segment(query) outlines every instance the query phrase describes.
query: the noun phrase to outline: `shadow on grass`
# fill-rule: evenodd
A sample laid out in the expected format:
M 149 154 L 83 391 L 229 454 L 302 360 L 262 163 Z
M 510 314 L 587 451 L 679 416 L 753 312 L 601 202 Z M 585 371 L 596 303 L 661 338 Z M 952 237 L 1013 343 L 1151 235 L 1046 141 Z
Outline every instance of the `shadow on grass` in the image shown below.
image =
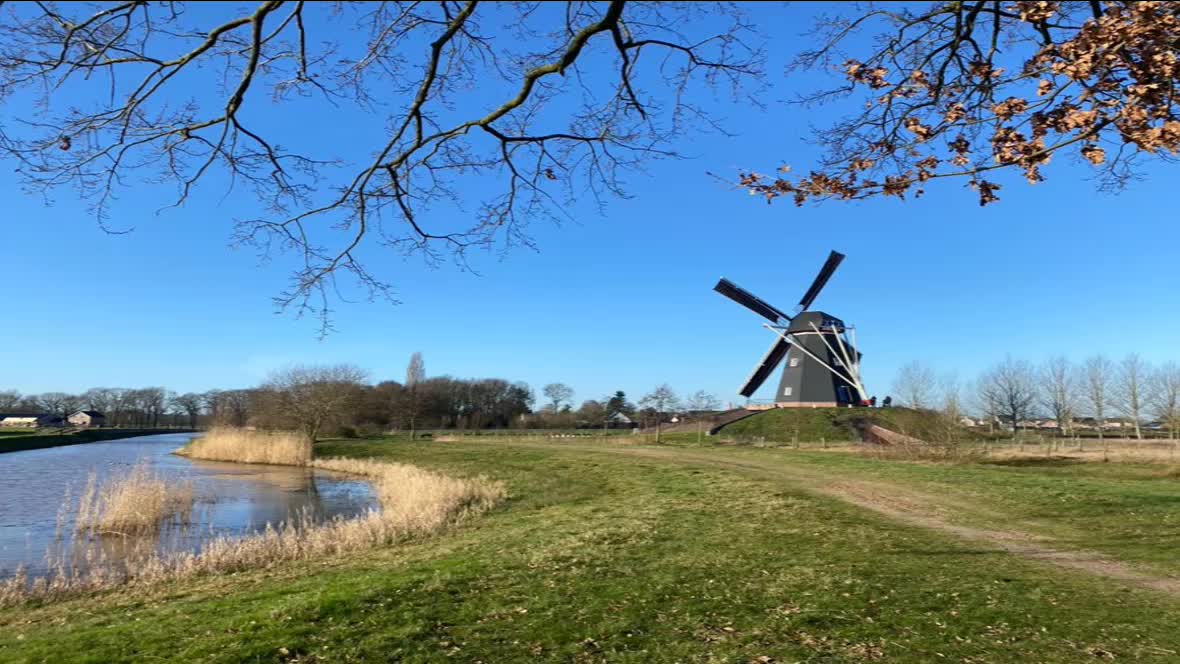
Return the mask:
M 1028 456 L 1026 457 L 1013 457 L 1013 458 L 989 460 L 982 463 L 989 465 L 1015 467 L 1058 467 L 1085 464 L 1086 460 L 1077 457 L 1061 456 L 1052 456 L 1048 457 L 1040 456 Z
M 963 556 L 985 556 L 1008 555 L 1006 551 L 999 547 L 991 548 L 973 548 L 966 548 L 930 549 L 910 548 L 900 548 L 894 549 L 890 552 L 899 555 L 905 555 L 925 557 L 942 556 L 952 557 Z

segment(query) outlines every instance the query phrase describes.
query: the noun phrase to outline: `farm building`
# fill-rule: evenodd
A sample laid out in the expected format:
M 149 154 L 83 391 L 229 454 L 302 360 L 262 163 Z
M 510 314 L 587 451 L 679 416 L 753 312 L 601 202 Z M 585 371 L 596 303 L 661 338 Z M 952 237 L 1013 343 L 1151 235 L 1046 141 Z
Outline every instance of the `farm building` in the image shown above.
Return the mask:
M 64 420 L 59 416 L 47 414 L 0 414 L 0 427 L 13 428 L 27 428 L 31 429 L 35 428 L 60 427 L 64 425 Z
M 104 414 L 98 411 L 90 410 L 80 410 L 70 415 L 67 419 L 69 424 L 80 427 L 101 427 L 105 425 L 105 418 Z
M 610 427 L 614 427 L 623 428 L 635 426 L 635 424 L 633 420 L 622 412 L 616 412 L 607 417 L 607 422 Z

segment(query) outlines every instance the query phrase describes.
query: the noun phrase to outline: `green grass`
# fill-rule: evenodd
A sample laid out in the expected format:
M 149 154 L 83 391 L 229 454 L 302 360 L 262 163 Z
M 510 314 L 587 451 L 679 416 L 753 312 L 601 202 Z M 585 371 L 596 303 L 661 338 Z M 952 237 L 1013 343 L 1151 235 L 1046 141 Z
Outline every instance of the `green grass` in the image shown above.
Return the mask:
M 16 434 L 7 434 L 0 438 L 0 454 L 14 452 L 132 437 L 165 433 L 177 433 L 190 431 L 185 429 L 98 429 L 56 430 L 49 431 L 31 430 L 21 430 Z
M 405 461 L 452 473 L 485 474 L 507 481 L 513 496 L 502 508 L 439 537 L 344 558 L 183 582 L 147 595 L 130 591 L 0 612 L 0 661 L 436 661 L 628 661 L 775 662 L 940 661 L 977 662 L 1080 662 L 1112 654 L 1122 661 L 1175 661 L 1180 648 L 1175 599 L 956 541 L 934 532 L 898 525 L 868 512 L 806 492 L 801 485 L 771 474 L 728 468 L 723 464 L 737 460 L 756 468 L 794 468 L 944 486 L 961 482 L 981 493 L 1016 484 L 1003 505 L 1082 483 L 1081 495 L 1127 495 L 1126 483 L 1155 482 L 1133 468 L 1124 476 L 1104 470 L 985 466 L 959 468 L 883 462 L 831 454 L 759 449 L 640 449 L 607 443 L 358 441 L 321 444 L 319 453 Z M 1062 501 L 1063 524 L 1088 512 L 1073 501 Z
M 874 423 L 897 432 L 928 440 L 945 440 L 949 435 L 958 440 L 974 439 L 976 436 L 964 428 L 948 425 L 936 412 L 899 408 L 858 409 L 840 408 L 777 408 L 761 412 L 723 427 L 719 432 L 720 437 L 739 441 L 762 440 L 769 442 L 819 441 L 838 442 L 860 441 L 860 427 L 867 423 Z
M 1003 528 L 1015 525 L 1024 530 L 1054 538 L 1062 546 L 1100 551 L 1122 560 L 1148 565 L 1164 573 L 1180 575 L 1180 494 L 1180 467 L 1160 464 L 1087 463 L 1060 457 L 1047 458 L 1035 453 L 1020 459 L 961 464 L 884 462 L 854 455 L 791 451 L 788 457 L 763 450 L 733 450 L 729 455 L 758 459 L 761 463 L 810 468 L 830 476 L 849 476 L 888 482 L 957 500 L 959 520 L 974 525 Z
M 719 432 L 720 437 L 741 440 L 760 439 L 779 442 L 828 440 L 833 441 L 853 441 L 861 438 L 854 424 L 854 416 L 864 417 L 865 411 L 856 409 L 818 408 L 814 409 L 794 408 L 778 408 L 761 412 L 723 427 Z

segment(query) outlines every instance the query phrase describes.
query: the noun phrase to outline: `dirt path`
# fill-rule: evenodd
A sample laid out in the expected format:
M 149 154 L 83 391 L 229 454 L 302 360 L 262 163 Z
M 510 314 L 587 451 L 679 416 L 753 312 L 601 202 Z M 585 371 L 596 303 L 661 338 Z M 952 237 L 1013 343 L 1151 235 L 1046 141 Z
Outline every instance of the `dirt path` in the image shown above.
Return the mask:
M 913 526 L 942 531 L 967 541 L 989 545 L 1015 555 L 1117 580 L 1132 585 L 1180 596 L 1180 578 L 1159 576 L 1144 572 L 1095 552 L 1082 550 L 1066 550 L 1054 548 L 1052 539 L 1017 530 L 999 530 L 970 527 L 949 522 L 940 512 L 933 497 L 915 500 L 912 492 L 901 493 L 895 488 L 882 489 L 882 485 L 853 482 L 839 482 L 822 488 L 820 492 Z
M 1109 578 L 1130 585 L 1180 596 L 1180 578 L 1156 575 L 1092 551 L 1057 548 L 1053 539 L 1016 529 L 1001 530 L 967 526 L 955 521 L 969 521 L 972 516 L 1000 520 L 1004 515 L 944 494 L 932 495 L 897 484 L 840 476 L 827 469 L 823 472 L 791 465 L 787 459 L 775 459 L 780 463 L 768 464 L 726 456 L 724 451 L 705 452 L 678 448 L 644 448 L 576 446 L 587 451 L 618 454 L 677 463 L 727 469 L 761 479 L 788 483 L 820 495 L 837 499 L 908 525 L 947 533 L 965 541 L 992 547 L 1014 555 L 1068 569 Z M 540 447 L 544 444 L 523 443 Z

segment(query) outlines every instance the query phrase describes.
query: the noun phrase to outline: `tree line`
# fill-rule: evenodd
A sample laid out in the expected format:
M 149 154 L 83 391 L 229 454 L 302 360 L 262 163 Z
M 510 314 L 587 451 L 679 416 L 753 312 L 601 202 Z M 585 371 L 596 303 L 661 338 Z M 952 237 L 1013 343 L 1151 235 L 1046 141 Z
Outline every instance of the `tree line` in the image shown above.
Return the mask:
M 294 366 L 273 372 L 260 386 L 242 389 L 214 389 L 203 392 L 177 393 L 162 387 L 138 388 L 93 388 L 79 394 L 52 392 L 27 396 L 13 390 L 0 391 L 0 413 L 45 413 L 64 417 L 81 409 L 103 412 L 108 426 L 139 427 L 182 426 L 192 428 L 223 426 L 300 430 L 313 439 L 326 435 L 372 434 L 387 431 L 417 431 L 439 429 L 581 428 L 656 426 L 685 410 L 706 411 L 718 408 L 718 400 L 703 391 L 681 400 L 669 385 L 660 385 L 634 404 L 622 389 L 599 399 L 587 399 L 574 408 L 574 390 L 563 383 L 549 383 L 542 388 L 543 402 L 538 406 L 535 392 L 527 383 L 498 378 L 427 377 L 421 354 L 415 352 L 407 366 L 405 380 L 369 381 L 367 372 L 352 365 Z
M 957 418 L 968 411 L 981 415 L 989 422 L 1000 422 L 1015 431 L 1026 421 L 1040 417 L 1053 419 L 1061 435 L 1072 436 L 1081 425 L 1095 428 L 1101 438 L 1105 425 L 1116 418 L 1142 440 L 1145 423 L 1155 422 L 1175 439 L 1180 431 L 1180 365 L 1171 360 L 1155 366 L 1133 352 L 1117 362 L 1100 353 L 1077 363 L 1063 356 L 1051 357 L 1037 364 L 1025 360 L 1008 357 L 986 369 L 973 381 L 961 383 L 954 374 L 941 374 L 920 362 L 912 362 L 900 368 L 893 384 L 894 396 L 898 403 L 916 408 L 937 409 Z
M 78 394 L 59 392 L 47 392 L 39 394 L 23 394 L 16 390 L 0 390 L 0 414 L 49 414 L 64 418 L 80 410 L 102 411 L 109 426 L 135 427 L 183 426 L 200 407 L 202 395 L 192 394 L 178 394 L 161 387 L 127 388 L 95 387 Z

